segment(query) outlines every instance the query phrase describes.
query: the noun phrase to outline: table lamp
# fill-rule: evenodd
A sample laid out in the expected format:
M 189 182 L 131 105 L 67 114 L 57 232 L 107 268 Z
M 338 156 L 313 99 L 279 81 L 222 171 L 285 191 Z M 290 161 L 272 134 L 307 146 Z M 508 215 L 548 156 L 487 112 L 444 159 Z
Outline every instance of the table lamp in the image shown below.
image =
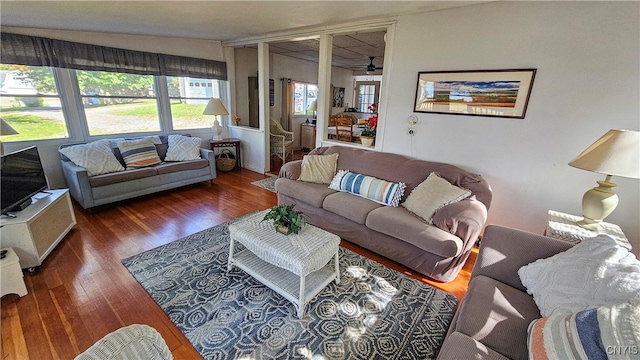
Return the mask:
M 587 191 L 582 198 L 583 220 L 579 221 L 578 225 L 586 229 L 598 231 L 602 229 L 601 222 L 616 209 L 619 200 L 617 194 L 611 189 L 617 185 L 611 181 L 611 176 L 619 176 L 640 179 L 640 131 L 622 130 L 609 130 L 607 133 L 590 146 L 574 159 L 569 162 L 570 166 L 607 175 L 604 181 L 596 181 L 600 185 Z
M 16 130 L 12 128 L 9 124 L 2 119 L 0 117 L 0 134 L 1 136 L 8 135 L 14 135 L 19 134 Z M 2 141 L 0 141 L 0 155 L 4 155 L 4 149 Z
M 215 119 L 212 127 L 213 133 L 213 140 L 222 140 L 222 128 L 218 119 L 219 115 L 227 115 L 229 114 L 227 110 L 224 105 L 219 98 L 211 98 L 208 103 L 203 112 L 204 115 L 214 115 Z

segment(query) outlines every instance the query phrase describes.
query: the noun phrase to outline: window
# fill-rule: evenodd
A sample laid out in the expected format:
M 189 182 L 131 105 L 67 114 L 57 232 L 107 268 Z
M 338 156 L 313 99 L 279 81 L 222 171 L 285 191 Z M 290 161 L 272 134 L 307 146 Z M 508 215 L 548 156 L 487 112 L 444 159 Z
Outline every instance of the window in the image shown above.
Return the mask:
M 313 110 L 309 109 L 313 101 L 317 100 L 317 92 L 318 90 L 317 85 L 297 82 L 293 82 L 294 87 L 293 112 L 294 115 L 310 115 L 315 114 Z
M 356 81 L 355 88 L 355 92 L 356 106 L 359 112 L 372 112 L 369 108 L 372 104 L 378 103 L 379 97 L 380 81 Z
M 76 73 L 90 136 L 91 135 L 160 131 L 157 100 L 154 88 L 154 75 L 139 75 L 123 73 L 94 71 L 85 71 L 77 70 Z
M 87 141 L 86 136 L 123 134 L 211 126 L 210 120 L 197 122 L 206 101 L 211 96 L 226 97 L 226 62 L 172 55 L 122 49 L 2 32 L 2 58 L 8 66 L 0 64 L 1 79 L 0 84 L 0 115 L 11 125 L 23 135 L 3 136 L 2 141 L 37 140 L 72 136 Z M 190 87 L 181 86 L 180 76 L 190 76 L 185 80 L 193 89 L 197 86 L 200 93 L 189 93 Z M 171 110 L 172 102 L 183 105 Z M 60 67 L 41 67 L 41 63 Z M 177 124 L 172 124 L 172 113 Z M 202 103 L 199 109 L 192 105 Z M 19 121 L 27 125 L 21 127 Z
M 51 67 L 47 67 L 0 64 L 0 117 L 19 133 L 15 135 L 1 136 L 0 141 L 23 141 L 44 139 L 65 138 L 69 137 L 66 122 L 62 111 L 61 102 Z
M 171 107 L 171 112 L 174 129 L 182 129 L 207 128 L 211 127 L 213 120 L 211 116 L 202 114 L 210 98 L 221 98 L 221 87 L 224 81 L 218 80 L 209 80 L 195 79 L 184 77 L 173 77 L 167 76 L 166 79 Z

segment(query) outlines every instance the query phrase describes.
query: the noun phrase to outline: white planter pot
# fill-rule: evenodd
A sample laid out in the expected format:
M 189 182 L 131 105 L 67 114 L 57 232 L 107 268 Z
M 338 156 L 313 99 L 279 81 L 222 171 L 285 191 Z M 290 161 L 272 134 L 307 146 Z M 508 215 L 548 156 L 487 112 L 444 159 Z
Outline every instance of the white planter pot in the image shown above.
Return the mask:
M 362 145 L 369 147 L 371 147 L 372 146 L 375 139 L 374 137 L 361 136 L 360 138 Z

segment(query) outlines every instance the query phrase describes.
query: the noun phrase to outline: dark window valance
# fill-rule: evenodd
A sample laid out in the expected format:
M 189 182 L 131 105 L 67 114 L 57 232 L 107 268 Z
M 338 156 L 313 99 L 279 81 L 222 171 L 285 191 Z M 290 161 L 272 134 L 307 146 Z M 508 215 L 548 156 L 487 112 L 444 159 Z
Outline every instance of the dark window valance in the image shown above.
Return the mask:
M 46 66 L 82 70 L 99 71 L 122 72 L 145 75 L 162 75 L 227 80 L 226 62 L 164 54 L 153 53 L 108 47 L 18 34 L 1 33 L 1 57 L 0 62 L 7 64 L 18 64 L 34 66 Z

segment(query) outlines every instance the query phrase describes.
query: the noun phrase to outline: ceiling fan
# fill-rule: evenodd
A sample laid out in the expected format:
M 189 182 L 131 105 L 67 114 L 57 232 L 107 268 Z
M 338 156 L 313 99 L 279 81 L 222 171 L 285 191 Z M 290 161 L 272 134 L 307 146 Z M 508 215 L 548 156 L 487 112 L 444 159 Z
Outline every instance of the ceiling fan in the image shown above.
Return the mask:
M 367 67 L 367 71 L 369 72 L 373 72 L 377 70 L 381 70 L 384 68 L 380 67 L 376 67 L 373 63 L 373 60 L 376 58 L 373 56 L 369 56 L 370 62 L 370 63 Z

